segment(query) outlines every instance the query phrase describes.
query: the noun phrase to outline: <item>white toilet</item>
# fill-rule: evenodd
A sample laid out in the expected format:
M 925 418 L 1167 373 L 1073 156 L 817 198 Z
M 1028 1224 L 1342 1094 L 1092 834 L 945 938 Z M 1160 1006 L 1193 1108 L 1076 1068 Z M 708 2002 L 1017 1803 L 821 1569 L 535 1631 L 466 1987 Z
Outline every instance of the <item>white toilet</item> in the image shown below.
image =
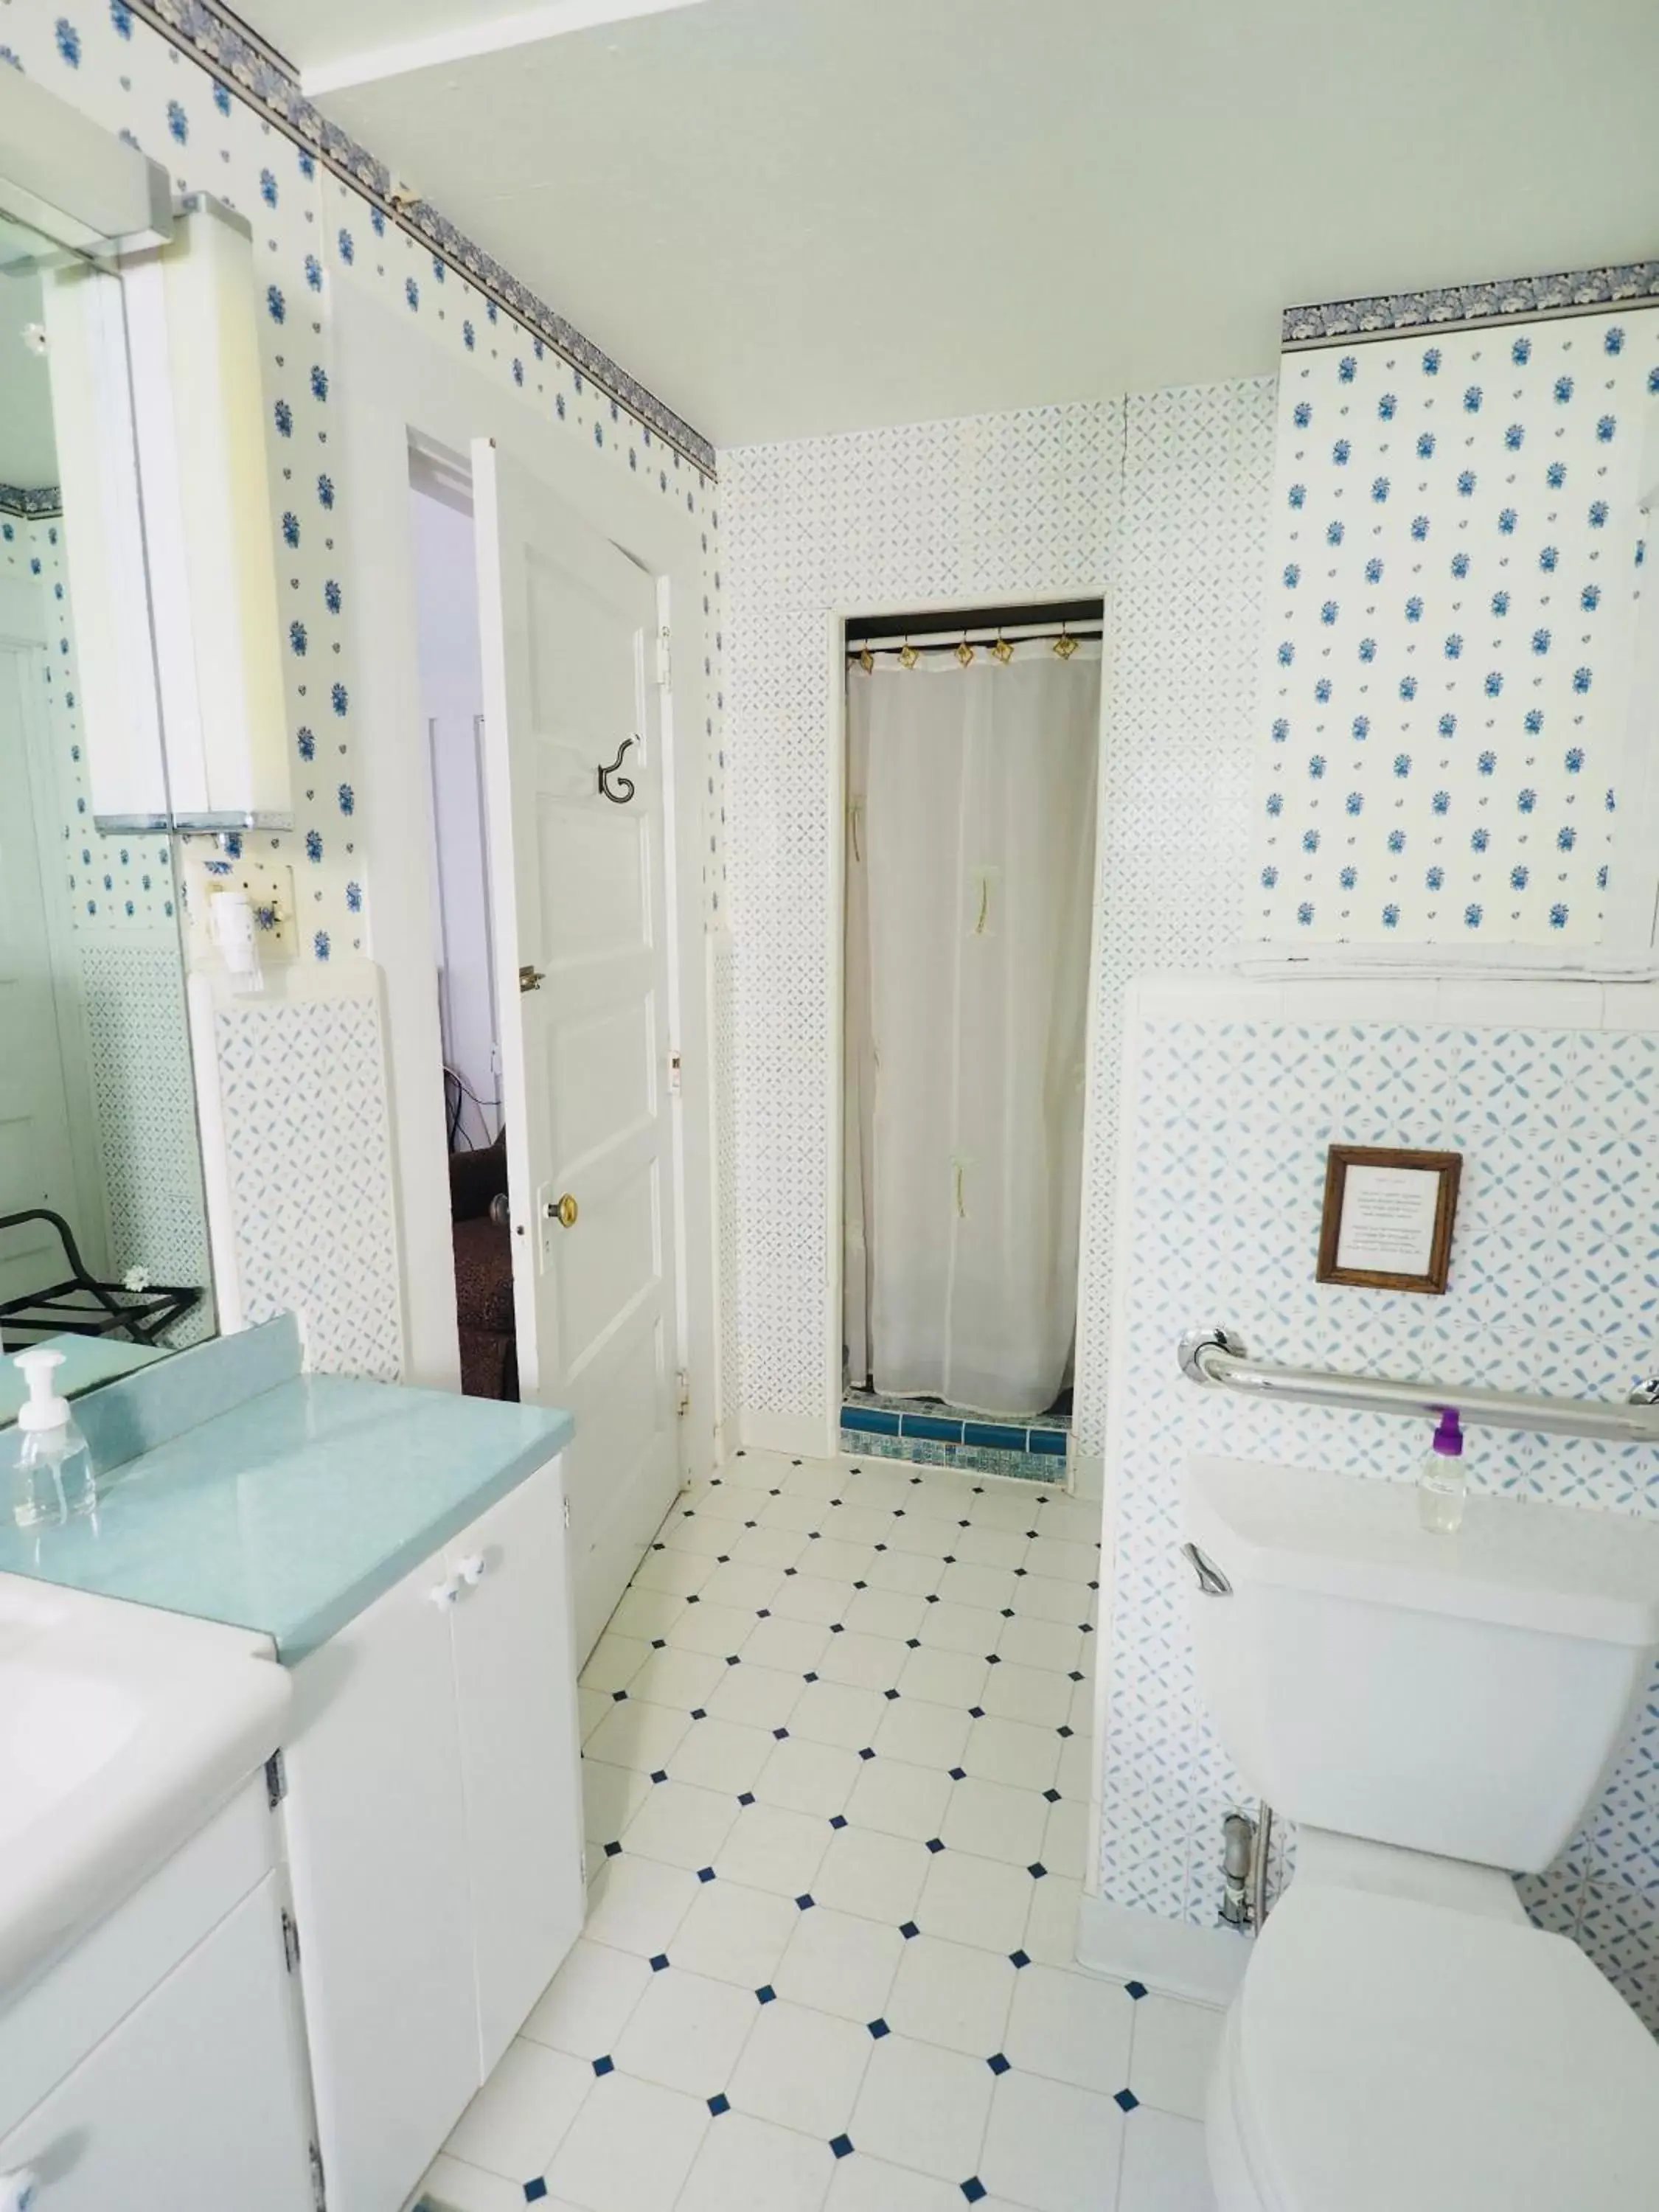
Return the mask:
M 1203 1457 L 1191 1462 L 1185 1522 L 1201 1572 L 1191 1601 L 1200 1688 L 1238 1771 L 1297 1831 L 1296 1873 L 1254 1942 L 1210 2085 L 1206 2136 L 1219 2212 L 1659 2212 L 1659 2045 L 1576 1944 L 1530 1926 L 1510 1876 L 1551 1864 L 1595 1801 L 1659 1651 L 1659 1522 L 1498 1498 L 1472 1498 L 1457 1536 L 1424 1534 L 1411 1486 Z

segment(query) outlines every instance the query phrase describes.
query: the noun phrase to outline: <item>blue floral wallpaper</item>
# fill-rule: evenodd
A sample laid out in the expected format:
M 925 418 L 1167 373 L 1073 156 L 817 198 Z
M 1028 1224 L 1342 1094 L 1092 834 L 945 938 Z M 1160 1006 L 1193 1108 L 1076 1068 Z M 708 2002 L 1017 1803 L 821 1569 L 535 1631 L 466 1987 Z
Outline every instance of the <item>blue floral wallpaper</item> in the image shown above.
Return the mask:
M 1595 943 L 1600 936 L 1644 550 L 1638 498 L 1644 434 L 1659 404 L 1659 308 L 1623 311 L 1296 352 L 1282 361 L 1255 846 L 1246 906 L 1248 934 L 1267 939 Z
M 206 190 L 235 207 L 252 222 L 263 307 L 268 453 L 279 530 L 278 577 L 295 775 L 295 832 L 262 841 L 295 867 L 303 950 L 319 962 L 363 952 L 369 890 L 354 832 L 360 780 L 354 756 L 352 615 L 342 583 L 341 534 L 353 525 L 349 486 L 331 437 L 338 405 L 331 339 L 331 294 L 343 283 L 365 286 L 542 417 L 554 435 L 584 439 L 636 486 L 639 499 L 672 504 L 700 532 L 710 665 L 718 714 L 720 583 L 712 450 L 704 440 L 428 208 L 389 211 L 390 180 L 381 165 L 322 119 L 287 77 L 198 0 L 167 0 L 155 8 L 103 0 L 61 14 L 50 0 L 0 0 L 0 64 L 20 68 L 169 168 L 179 191 Z M 711 760 L 704 872 L 711 906 L 717 897 L 721 860 L 715 720 L 706 729 Z M 110 891 L 121 912 L 127 887 L 112 881 Z

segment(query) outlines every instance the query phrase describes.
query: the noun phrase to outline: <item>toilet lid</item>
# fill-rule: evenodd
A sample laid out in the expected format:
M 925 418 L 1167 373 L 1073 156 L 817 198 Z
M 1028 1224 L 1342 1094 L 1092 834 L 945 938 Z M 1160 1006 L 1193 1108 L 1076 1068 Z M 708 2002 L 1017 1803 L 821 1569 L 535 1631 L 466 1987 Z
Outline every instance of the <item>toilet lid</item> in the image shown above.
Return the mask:
M 1605 1978 L 1570 1941 L 1513 1923 L 1378 1893 L 1305 1883 L 1293 1886 L 1259 1936 L 1240 1994 L 1237 2041 L 1239 2118 L 1267 2202 L 1285 2212 L 1589 2212 L 1659 2206 L 1659 2047 Z

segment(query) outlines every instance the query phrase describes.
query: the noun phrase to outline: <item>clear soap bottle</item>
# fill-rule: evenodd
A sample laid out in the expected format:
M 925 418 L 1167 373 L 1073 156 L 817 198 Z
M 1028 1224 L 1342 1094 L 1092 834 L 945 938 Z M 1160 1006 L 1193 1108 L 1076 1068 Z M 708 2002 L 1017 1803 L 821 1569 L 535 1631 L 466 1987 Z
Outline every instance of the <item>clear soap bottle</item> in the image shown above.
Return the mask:
M 1431 1449 L 1419 1476 L 1418 1498 L 1421 1527 L 1432 1533 L 1455 1534 L 1462 1525 L 1467 1492 L 1466 1475 L 1462 1458 L 1464 1441 L 1455 1409 L 1443 1407 Z
M 13 1519 L 21 1528 L 64 1522 L 74 1516 L 93 1511 L 98 1500 L 88 1443 L 72 1417 L 68 1401 L 52 1389 L 54 1372 L 64 1355 L 47 1346 L 38 1345 L 15 1355 L 15 1363 L 27 1379 L 30 1395 L 18 1413 L 13 1494 Z

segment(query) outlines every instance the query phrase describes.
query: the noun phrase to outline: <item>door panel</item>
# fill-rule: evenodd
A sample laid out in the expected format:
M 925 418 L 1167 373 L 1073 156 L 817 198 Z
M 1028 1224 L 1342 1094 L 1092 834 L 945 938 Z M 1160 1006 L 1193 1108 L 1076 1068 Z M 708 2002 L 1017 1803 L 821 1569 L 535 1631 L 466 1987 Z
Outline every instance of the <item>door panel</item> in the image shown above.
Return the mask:
M 472 1922 L 450 1605 L 433 1599 L 446 1577 L 435 1557 L 380 1598 L 293 1668 L 296 1716 L 284 1751 L 293 1814 L 288 1826 L 289 1864 L 301 1937 L 307 2028 L 315 2069 L 317 2113 L 331 2201 L 340 2207 L 392 2208 L 403 2203 L 479 2085 Z
M 520 1388 L 527 1400 L 567 1407 L 577 1426 L 564 1459 L 579 1656 L 588 1651 L 678 1486 L 678 1321 L 675 1305 L 673 1152 L 667 1064 L 670 1043 L 661 702 L 653 679 L 656 585 L 633 561 L 561 503 L 551 489 L 480 441 L 472 449 L 486 705 L 485 761 L 497 943 L 503 947 L 501 1026 Z M 603 796 L 597 775 L 628 740 L 614 787 L 634 786 L 625 804 Z M 562 1226 L 556 1208 L 566 1195 L 576 1201 L 575 1220 Z M 538 973 L 537 988 L 514 989 L 521 968 Z M 611 1400 L 617 1390 L 634 1394 L 623 1419 Z
M 463 1590 L 452 1615 L 475 1941 L 481 2075 L 492 2071 L 580 1933 L 584 1911 L 580 1759 L 562 1491 L 556 1465 L 538 1472 L 470 1527 L 445 1555 Z
M 276 1876 L 269 1875 L 0 2142 L 0 2172 L 33 2167 L 39 2177 L 41 2212 L 114 2212 L 114 2207 L 163 2207 L 183 2212 L 311 2212 L 313 2201 L 294 1992 L 285 1970 Z

